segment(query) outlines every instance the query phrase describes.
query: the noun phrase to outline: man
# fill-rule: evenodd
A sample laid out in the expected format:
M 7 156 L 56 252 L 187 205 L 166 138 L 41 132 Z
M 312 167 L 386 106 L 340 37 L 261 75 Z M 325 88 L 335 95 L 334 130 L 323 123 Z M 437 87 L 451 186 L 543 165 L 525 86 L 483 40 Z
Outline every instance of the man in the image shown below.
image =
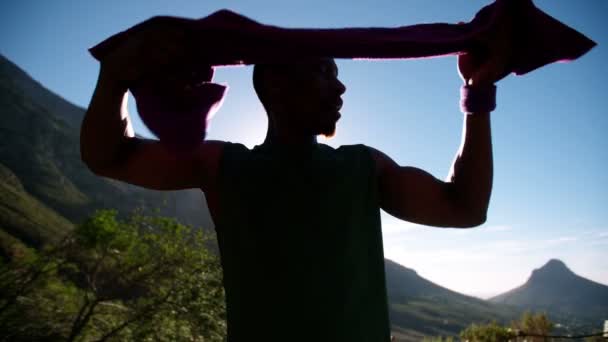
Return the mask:
M 440 227 L 474 227 L 485 221 L 492 185 L 492 157 L 489 106 L 485 97 L 465 107 L 463 140 L 447 181 L 441 181 L 417 168 L 400 166 L 382 152 L 364 145 L 345 146 L 335 149 L 316 142 L 317 135 L 333 136 L 340 116 L 341 96 L 347 88 L 338 80 L 337 66 L 332 59 L 313 59 L 291 64 L 255 65 L 254 87 L 268 114 L 268 128 L 265 142 L 251 150 L 242 145 L 218 141 L 205 141 L 194 151 L 177 156 L 157 141 L 135 138 L 124 102 L 128 84 L 159 68 L 179 60 L 187 53 L 181 32 L 141 32 L 102 62 L 98 83 L 82 126 L 81 137 L 82 158 L 95 174 L 158 190 L 200 188 L 205 194 L 216 228 L 224 273 L 229 341 L 388 341 L 390 337 L 380 224 L 380 208 L 402 220 Z M 471 93 L 478 97 L 505 75 L 507 57 L 504 39 L 491 40 L 485 59 L 469 54 L 459 56 L 459 70 Z M 476 113 L 468 108 L 480 108 Z

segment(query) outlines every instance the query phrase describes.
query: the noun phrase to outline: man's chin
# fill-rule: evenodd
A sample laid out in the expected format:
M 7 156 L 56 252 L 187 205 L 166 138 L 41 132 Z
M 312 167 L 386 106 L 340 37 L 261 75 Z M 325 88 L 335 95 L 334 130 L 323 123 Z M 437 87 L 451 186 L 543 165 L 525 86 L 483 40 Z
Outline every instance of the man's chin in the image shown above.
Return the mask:
M 328 127 L 320 132 L 320 135 L 327 139 L 333 138 L 335 136 L 336 132 L 336 127 L 334 124 L 333 127 Z
M 315 130 L 317 135 L 320 135 L 326 138 L 332 138 L 336 133 L 337 122 L 340 118 L 340 114 L 338 113 L 335 118 L 324 120 L 323 122 L 319 122 Z

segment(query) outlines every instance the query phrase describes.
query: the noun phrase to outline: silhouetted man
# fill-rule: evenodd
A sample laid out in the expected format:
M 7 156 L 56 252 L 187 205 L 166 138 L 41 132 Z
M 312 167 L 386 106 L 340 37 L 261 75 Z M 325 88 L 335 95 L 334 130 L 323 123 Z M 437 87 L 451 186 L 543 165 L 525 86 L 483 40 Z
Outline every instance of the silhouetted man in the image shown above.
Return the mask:
M 157 141 L 135 138 L 124 102 L 127 84 L 185 54 L 180 32 L 143 32 L 129 41 L 102 62 L 98 83 L 82 126 L 81 139 L 82 158 L 95 174 L 158 190 L 200 188 L 205 194 L 216 228 L 224 274 L 229 341 L 389 341 L 390 335 L 380 219 L 380 209 L 406 221 L 441 227 L 473 227 L 485 222 L 492 184 L 492 156 L 489 105 L 470 104 L 482 111 L 465 113 L 462 143 L 447 181 L 441 181 L 424 171 L 413 167 L 400 166 L 382 152 L 365 145 L 342 146 L 336 149 L 317 142 L 317 135 L 333 135 L 338 121 L 345 87 L 338 79 L 338 71 L 333 59 L 319 59 L 290 64 L 255 65 L 253 79 L 255 89 L 268 114 L 268 131 L 263 143 L 251 149 L 239 144 L 217 141 L 205 141 L 193 152 L 177 156 Z M 507 55 L 504 44 L 492 47 L 480 67 L 473 63 L 471 54 L 459 56 L 459 70 L 470 91 L 484 94 L 503 76 Z

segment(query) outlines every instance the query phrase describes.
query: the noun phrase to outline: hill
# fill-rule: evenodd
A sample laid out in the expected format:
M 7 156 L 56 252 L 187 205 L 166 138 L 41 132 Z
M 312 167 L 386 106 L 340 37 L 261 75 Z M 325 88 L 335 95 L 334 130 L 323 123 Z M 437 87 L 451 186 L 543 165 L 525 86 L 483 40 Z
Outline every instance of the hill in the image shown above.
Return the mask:
M 597 326 L 604 320 L 608 318 L 608 286 L 589 280 L 574 273 L 560 260 L 552 259 L 543 266 L 534 270 L 526 282 L 522 285 L 505 293 L 501 294 L 490 299 L 494 303 L 505 304 L 528 310 L 543 311 L 561 319 L 574 318 L 578 320 L 584 320 L 595 322 Z
M 450 290 L 433 283 L 421 277 L 413 270 L 386 259 L 385 264 L 391 323 L 398 336 L 407 340 L 421 340 L 423 336 L 456 335 L 473 322 L 487 322 L 494 320 L 505 323 L 516 318 L 520 314 L 519 310 L 488 302 L 477 298 L 464 295 Z
M 0 147 L 0 172 L 2 176 L 0 184 L 0 208 L 1 212 L 0 227 L 4 242 L 11 241 L 10 237 L 34 247 L 56 238 L 96 210 L 102 208 L 115 208 L 122 212 L 128 212 L 138 208 L 159 209 L 164 215 L 176 217 L 183 222 L 210 229 L 212 225 L 202 193 L 198 190 L 171 192 L 152 191 L 97 176 L 90 172 L 80 159 L 79 144 L 79 129 L 85 110 L 70 103 L 45 88 L 4 57 L 0 55 L 0 131 L 3 141 Z

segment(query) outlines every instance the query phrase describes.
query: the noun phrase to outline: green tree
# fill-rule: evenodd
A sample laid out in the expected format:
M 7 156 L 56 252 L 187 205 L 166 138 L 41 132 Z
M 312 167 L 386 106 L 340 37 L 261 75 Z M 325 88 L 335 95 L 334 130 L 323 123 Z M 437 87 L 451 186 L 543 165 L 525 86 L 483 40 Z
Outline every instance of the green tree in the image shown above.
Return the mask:
M 520 318 L 520 319 L 511 323 L 511 328 L 519 332 L 519 334 L 524 336 L 528 342 L 543 341 L 548 341 L 548 338 L 544 337 L 550 334 L 554 326 L 545 313 L 536 313 L 536 314 L 526 311 Z
M 71 320 L 71 314 L 77 310 L 77 305 L 73 299 L 78 290 L 72 285 L 62 282 L 57 276 L 57 270 L 62 261 L 57 258 L 58 250 L 48 248 L 39 254 L 30 249 L 23 249 L 23 254 L 11 260 L 1 260 L 0 265 L 0 341 L 60 340 Z
M 104 210 L 98 212 L 79 226 L 60 244 L 22 258 L 0 264 L 3 277 L 0 283 L 0 339 L 13 341 L 28 340 L 106 341 L 114 340 L 127 341 L 221 341 L 225 335 L 225 305 L 220 262 L 207 248 L 211 237 L 168 218 L 145 216 L 136 213 L 123 220 L 118 219 L 115 211 Z
M 526 311 L 518 320 L 511 322 L 510 327 L 503 326 L 494 321 L 487 324 L 472 324 L 460 333 L 461 340 L 472 342 L 494 342 L 523 341 L 531 342 L 538 341 L 546 341 L 550 340 L 546 336 L 550 334 L 553 328 L 553 324 L 544 313 L 538 313 L 534 314 Z
M 495 321 L 489 322 L 491 323 L 481 325 L 473 324 L 468 327 L 460 333 L 461 340 L 472 342 L 505 342 L 515 340 L 516 334 L 510 329 L 500 325 Z

